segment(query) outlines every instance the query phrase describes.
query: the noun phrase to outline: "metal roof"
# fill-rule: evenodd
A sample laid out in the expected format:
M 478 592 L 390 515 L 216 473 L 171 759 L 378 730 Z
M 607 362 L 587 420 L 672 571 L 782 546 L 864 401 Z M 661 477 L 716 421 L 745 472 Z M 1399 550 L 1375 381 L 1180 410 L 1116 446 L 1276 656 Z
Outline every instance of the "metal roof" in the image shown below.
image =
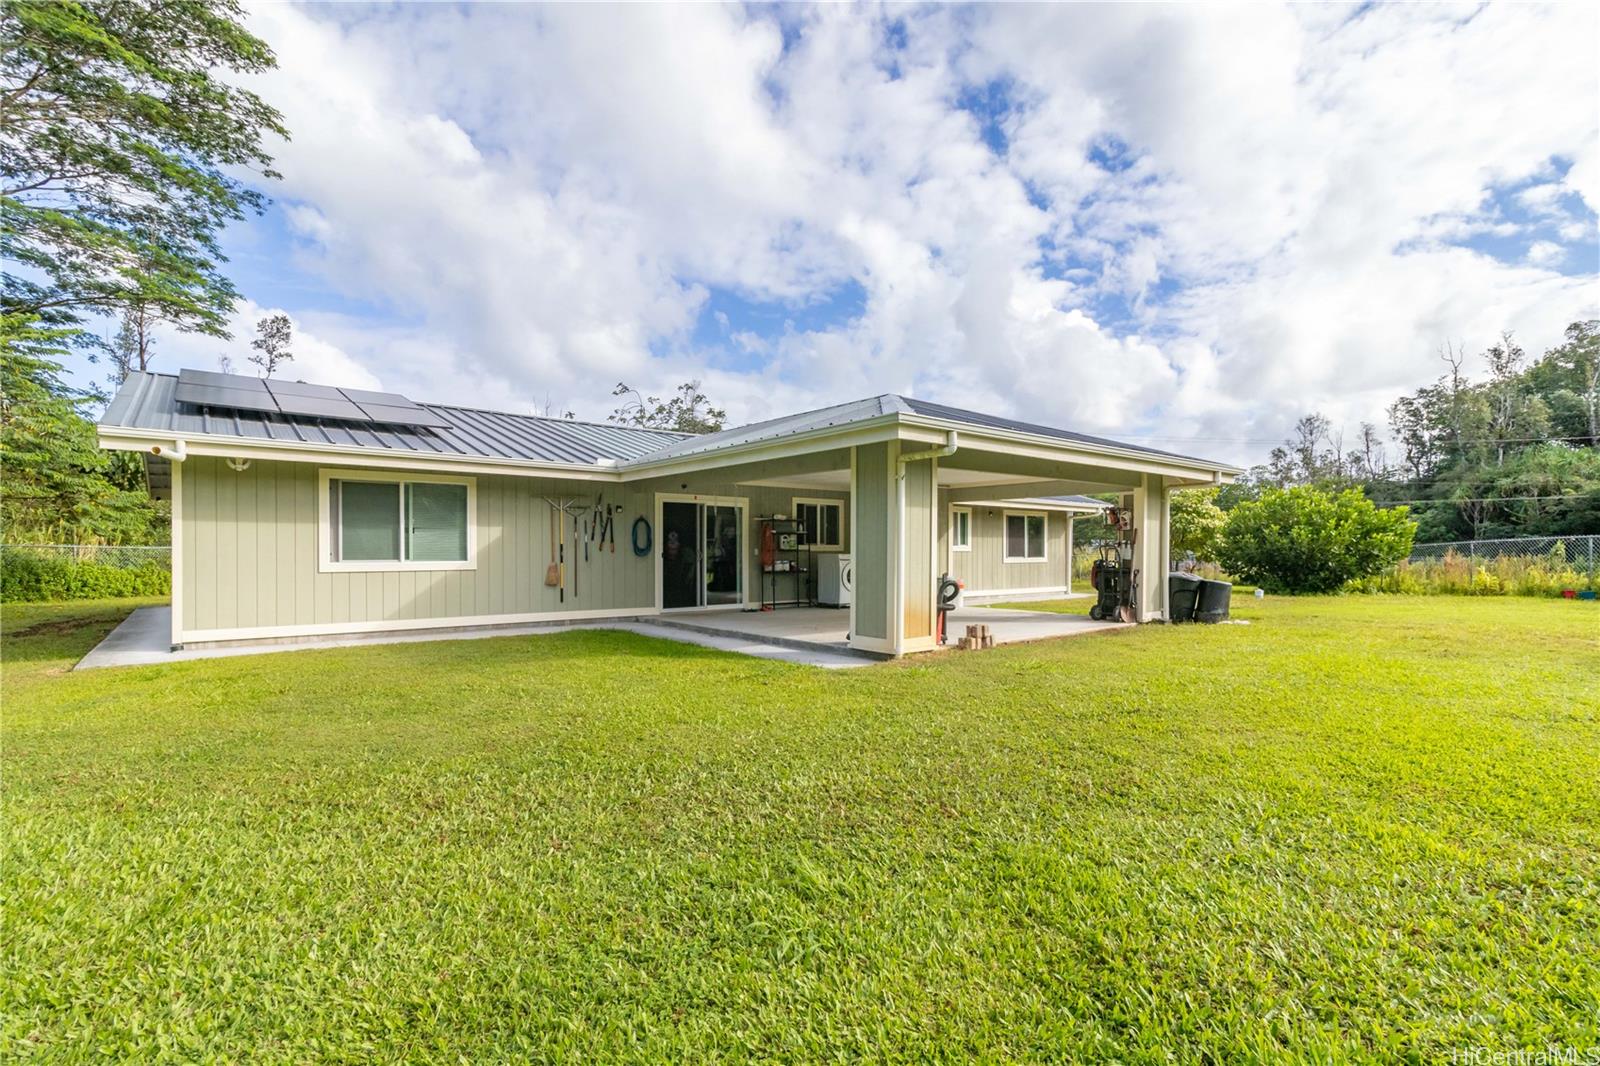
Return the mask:
M 673 432 L 428 404 L 419 405 L 448 422 L 448 428 L 424 428 L 342 422 L 338 420 L 260 412 L 225 410 L 180 403 L 175 396 L 177 377 L 169 374 L 132 373 L 100 420 L 100 426 L 169 433 L 176 437 L 230 436 L 280 442 L 365 448 L 381 451 L 584 465 L 603 461 L 628 462 L 685 439 L 686 435 Z
M 991 429 L 1027 434 L 1088 445 L 1098 448 L 1112 448 L 1165 458 L 1214 465 L 1207 460 L 1033 423 L 1029 423 L 923 401 L 895 394 L 882 395 L 689 438 L 642 458 L 640 462 L 655 462 L 838 427 L 890 414 L 913 415 L 980 429 Z
M 920 417 L 981 430 L 998 430 L 1183 461 L 1226 470 L 1233 468 L 1206 460 L 1033 423 L 1023 422 L 890 394 L 886 394 L 702 435 L 428 404 L 419 405 L 449 424 L 438 429 L 345 422 L 324 418 L 202 407 L 177 401 L 175 375 L 131 373 L 100 421 L 102 426 L 192 437 L 217 435 L 283 442 L 474 458 L 488 458 L 589 466 L 604 462 L 622 465 L 643 465 L 856 424 L 891 415 Z
M 1192 462 L 1210 463 L 1210 461 L 1110 439 L 1097 437 L 1039 424 L 1024 422 L 904 397 L 894 397 L 913 414 L 972 426 L 1053 438 L 1100 447 L 1108 447 Z
M 653 462 L 684 457 L 727 448 L 798 435 L 813 431 L 839 427 L 894 413 L 898 408 L 894 406 L 885 407 L 884 401 L 897 399 L 890 396 L 878 396 L 737 427 L 709 434 L 689 437 L 648 456 L 642 461 Z

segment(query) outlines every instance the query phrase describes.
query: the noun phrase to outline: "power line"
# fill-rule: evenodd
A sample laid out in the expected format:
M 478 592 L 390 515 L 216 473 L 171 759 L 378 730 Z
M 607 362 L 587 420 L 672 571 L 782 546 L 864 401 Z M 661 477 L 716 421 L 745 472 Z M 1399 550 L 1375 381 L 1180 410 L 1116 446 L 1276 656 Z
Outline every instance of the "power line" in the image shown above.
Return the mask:
M 1564 495 L 1543 495 L 1508 497 L 1478 498 L 1455 498 L 1400 500 L 1373 500 L 1377 506 L 1388 506 L 1426 504 L 1498 503 L 1558 500 L 1578 501 L 1587 499 L 1587 497 L 1579 494 L 1568 494 Z
M 1201 443 L 1246 443 L 1259 444 L 1263 443 L 1286 444 L 1291 442 L 1284 438 L 1239 438 L 1217 437 L 1191 437 L 1155 434 L 1134 434 L 1118 433 L 1119 438 Z M 1587 435 L 1576 436 L 1508 438 L 1480 438 L 1457 441 L 1441 440 L 1440 444 L 1449 445 L 1516 443 L 1583 441 L 1593 439 Z

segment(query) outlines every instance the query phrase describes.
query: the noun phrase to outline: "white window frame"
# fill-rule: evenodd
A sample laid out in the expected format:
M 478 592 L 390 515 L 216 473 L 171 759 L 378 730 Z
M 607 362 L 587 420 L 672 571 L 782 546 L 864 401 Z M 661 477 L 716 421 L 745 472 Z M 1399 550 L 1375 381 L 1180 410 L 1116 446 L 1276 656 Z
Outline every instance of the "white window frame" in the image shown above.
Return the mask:
M 952 506 L 950 510 L 949 525 L 950 550 L 954 552 L 970 552 L 972 548 L 972 536 L 973 508 L 963 506 Z M 966 519 L 966 530 L 967 538 L 964 543 L 957 542 L 956 536 L 958 528 L 957 521 L 957 515 L 964 515 Z
M 476 546 L 478 538 L 476 496 L 476 478 L 425 473 L 378 471 L 361 469 L 321 468 L 318 479 L 319 549 L 319 571 L 326 573 L 351 572 L 418 572 L 477 570 Z M 467 558 L 457 561 L 364 560 L 333 560 L 334 532 L 332 528 L 330 500 L 330 484 L 333 480 L 390 483 L 399 483 L 401 551 L 405 550 L 404 486 L 409 483 L 422 484 L 462 485 L 466 487 L 467 528 L 466 533 Z
M 801 505 L 810 505 L 820 507 L 832 507 L 838 510 L 838 528 L 842 539 L 844 528 L 845 502 L 839 499 L 821 498 L 793 497 L 792 502 L 792 515 L 797 521 L 799 517 L 799 509 Z M 844 551 L 843 544 L 838 542 L 832 543 L 812 542 L 808 545 L 812 551 Z M 812 532 L 807 530 L 808 538 L 812 536 Z
M 1050 533 L 1048 512 L 1029 510 L 1006 510 L 1002 512 L 1001 545 L 1004 564 L 1035 564 L 1048 563 Z M 1030 517 L 1037 517 L 1042 519 L 1044 525 L 1040 556 L 1013 556 L 1009 554 L 1009 539 L 1008 532 L 1009 520 L 1011 516 Z M 1025 522 L 1024 542 L 1026 547 L 1027 534 Z

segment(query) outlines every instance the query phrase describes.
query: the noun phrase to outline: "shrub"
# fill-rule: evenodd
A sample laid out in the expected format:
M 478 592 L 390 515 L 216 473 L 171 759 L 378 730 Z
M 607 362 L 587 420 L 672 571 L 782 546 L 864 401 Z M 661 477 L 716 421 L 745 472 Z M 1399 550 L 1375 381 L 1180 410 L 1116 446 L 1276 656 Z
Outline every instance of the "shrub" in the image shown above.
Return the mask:
M 119 567 L 96 562 L 55 558 L 12 550 L 0 557 L 0 599 L 7 603 L 35 601 L 156 596 L 171 595 L 171 575 L 167 568 L 158 563 L 147 562 L 134 567 Z
M 1326 593 L 1342 590 L 1350 581 L 1376 576 L 1406 557 L 1411 549 L 1415 528 L 1405 508 L 1379 509 L 1359 491 L 1349 490 L 1335 494 L 1309 486 L 1265 491 L 1259 499 L 1241 502 L 1228 513 L 1218 560 L 1226 571 L 1243 581 L 1256 584 L 1271 592 Z

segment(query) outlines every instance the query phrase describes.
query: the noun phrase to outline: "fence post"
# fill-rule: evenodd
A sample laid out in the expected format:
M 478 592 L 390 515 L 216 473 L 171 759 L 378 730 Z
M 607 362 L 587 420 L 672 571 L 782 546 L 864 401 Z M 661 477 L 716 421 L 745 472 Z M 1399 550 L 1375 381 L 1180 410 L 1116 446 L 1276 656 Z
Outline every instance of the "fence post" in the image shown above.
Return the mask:
M 1587 537 L 1588 572 L 1592 578 L 1595 573 L 1595 542 L 1596 538 L 1593 534 Z

